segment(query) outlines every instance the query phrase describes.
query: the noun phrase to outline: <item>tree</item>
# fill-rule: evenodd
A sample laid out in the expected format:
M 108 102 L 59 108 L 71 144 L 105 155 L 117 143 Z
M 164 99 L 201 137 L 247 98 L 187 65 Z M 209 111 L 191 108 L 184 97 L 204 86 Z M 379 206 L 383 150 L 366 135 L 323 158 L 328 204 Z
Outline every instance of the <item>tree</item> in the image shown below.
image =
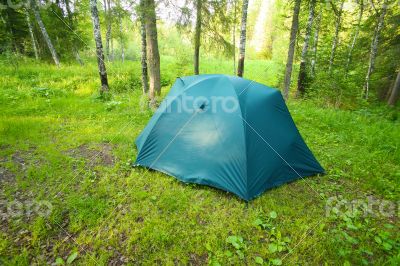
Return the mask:
M 384 24 L 384 20 L 387 9 L 387 0 L 384 0 L 380 14 L 379 13 L 379 12 L 375 10 L 378 18 L 376 27 L 375 27 L 373 36 L 371 44 L 370 56 L 369 60 L 369 64 L 363 88 L 363 97 L 368 100 L 369 92 L 369 87 L 370 77 L 372 73 L 374 70 L 375 60 L 377 53 L 378 45 L 379 41 L 379 37 Z
M 197 75 L 199 74 L 199 59 L 200 45 L 200 41 L 202 17 L 201 15 L 202 13 L 201 8 L 202 10 L 202 0 L 196 0 L 196 22 L 194 40 L 194 74 Z
M 233 31 L 232 35 L 233 51 L 233 73 L 235 76 L 236 72 L 236 0 L 233 0 L 233 7 L 234 11 L 233 18 Z
M 30 3 L 31 3 L 31 7 L 35 16 L 36 21 L 42 33 L 43 37 L 52 56 L 54 62 L 58 67 L 60 64 L 59 59 L 55 49 L 50 38 L 48 34 L 45 26 L 43 22 L 37 6 L 35 0 L 31 0 Z
M 146 34 L 145 23 L 145 13 L 144 15 L 145 7 L 145 0 L 140 0 L 139 12 L 140 22 L 141 47 L 141 64 L 142 86 L 143 94 L 147 94 L 149 89 L 148 81 L 148 77 L 147 56 Z
M 241 29 L 240 38 L 239 57 L 237 75 L 242 78 L 244 71 L 245 49 L 246 43 L 246 34 L 247 18 L 248 4 L 248 0 L 243 0 L 242 11 Z
M 30 35 L 32 44 L 32 46 L 36 60 L 40 59 L 39 58 L 38 51 L 36 44 L 36 41 L 34 35 L 32 25 L 30 21 L 30 17 L 28 9 L 25 9 L 26 19 Z
M 315 75 L 315 68 L 317 60 L 317 53 L 319 37 L 319 33 L 321 20 L 322 12 L 322 8 L 321 8 L 315 22 L 315 27 L 313 45 L 312 51 L 311 70 L 311 77 L 314 77 Z
M 126 10 L 123 9 L 121 2 L 121 0 L 117 0 L 116 3 L 116 5 L 114 9 L 114 14 L 117 18 L 118 25 L 119 27 L 119 31 L 117 35 L 118 35 L 121 52 L 121 61 L 124 62 L 125 58 L 125 42 L 123 24 L 123 19 L 126 14 L 127 14 Z
M 331 73 L 332 69 L 332 67 L 335 57 L 338 41 L 339 37 L 339 33 L 341 25 L 342 16 L 343 10 L 344 0 L 341 0 L 339 9 L 337 9 L 335 5 L 331 0 L 330 3 L 331 5 L 335 15 L 335 34 L 332 42 L 332 46 L 331 51 L 329 63 L 329 73 Z
M 125 56 L 124 48 L 123 31 L 122 16 L 120 13 L 118 16 L 120 31 L 120 38 L 121 54 L 121 61 L 124 62 Z
M 395 106 L 400 96 L 400 71 L 398 71 L 396 79 L 391 89 L 390 96 L 388 100 L 388 105 L 391 106 Z
M 144 15 L 145 19 L 146 39 L 147 54 L 150 82 L 149 91 L 150 105 L 155 105 L 155 94 L 159 95 L 161 91 L 160 68 L 160 58 L 158 46 L 157 28 L 156 21 L 155 4 L 154 0 L 144 0 Z
M 287 61 L 286 65 L 284 83 L 284 91 L 283 95 L 286 100 L 288 99 L 290 86 L 291 76 L 293 64 L 294 55 L 296 38 L 298 27 L 299 22 L 298 19 L 300 8 L 300 6 L 301 0 L 295 0 L 295 4 L 294 6 L 292 22 L 290 35 L 290 39 L 288 53 Z
M 100 24 L 98 13 L 97 4 L 97 0 L 90 0 L 91 16 L 92 16 L 93 28 L 94 36 L 96 47 L 96 53 L 101 84 L 101 88 L 100 92 L 102 96 L 103 95 L 109 91 L 108 81 L 106 67 L 104 61 L 104 57 L 102 41 L 101 35 Z
M 312 29 L 312 26 L 314 18 L 314 12 L 315 8 L 316 0 L 311 0 L 310 3 L 310 7 L 308 21 L 307 23 L 305 37 L 301 55 L 301 59 L 299 72 L 298 79 L 297 89 L 299 95 L 303 95 L 305 92 L 305 85 L 307 77 L 306 78 L 307 72 L 307 63 L 306 65 L 307 59 L 307 54 L 309 43 L 309 41 Z
M 112 59 L 111 53 L 110 52 L 110 48 L 112 29 L 112 17 L 110 4 L 111 0 L 103 0 L 103 4 L 104 8 L 106 25 L 106 55 L 108 60 L 111 61 Z
M 349 47 L 348 55 L 347 57 L 345 71 L 346 77 L 348 73 L 348 72 L 352 57 L 352 53 L 354 49 L 359 33 L 360 27 L 364 9 L 364 5 L 363 0 L 359 0 L 359 14 L 357 22 L 356 27 L 352 41 L 350 46 Z
M 74 16 L 72 13 L 70 6 L 70 1 L 68 0 L 64 0 L 64 2 L 66 9 L 69 24 L 68 28 L 75 33 L 76 29 L 76 21 L 74 20 Z M 78 46 L 78 42 L 80 41 L 76 34 L 72 35 L 72 51 L 78 63 L 82 66 L 84 65 L 84 63 L 80 56 Z

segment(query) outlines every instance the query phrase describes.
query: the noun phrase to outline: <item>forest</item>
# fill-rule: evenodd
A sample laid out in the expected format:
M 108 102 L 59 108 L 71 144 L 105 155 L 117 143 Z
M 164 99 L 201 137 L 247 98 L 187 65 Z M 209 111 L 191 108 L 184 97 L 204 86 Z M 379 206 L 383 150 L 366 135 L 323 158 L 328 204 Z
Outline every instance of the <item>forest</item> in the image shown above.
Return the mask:
M 0 265 L 67 265 L 394 265 L 400 265 L 400 59 L 400 0 L 62 0 L 0 0 L 0 235 Z M 267 191 L 252 201 L 246 202 L 232 194 L 212 187 L 183 183 L 164 173 L 133 166 L 138 152 L 134 143 L 176 81 L 183 77 L 204 74 L 222 74 L 241 77 L 279 90 L 301 135 L 325 170 L 325 174 L 297 180 Z

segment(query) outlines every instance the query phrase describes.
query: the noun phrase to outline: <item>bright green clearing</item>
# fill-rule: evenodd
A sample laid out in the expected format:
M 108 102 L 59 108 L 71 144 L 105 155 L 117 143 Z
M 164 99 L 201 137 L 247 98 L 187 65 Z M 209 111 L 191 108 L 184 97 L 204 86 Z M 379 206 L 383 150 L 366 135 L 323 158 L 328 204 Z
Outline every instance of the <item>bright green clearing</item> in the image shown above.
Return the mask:
M 314 100 L 289 100 L 288 107 L 303 137 L 319 161 L 327 171 L 327 175 L 311 177 L 268 191 L 248 205 L 237 197 L 216 189 L 195 185 L 186 185 L 173 178 L 157 172 L 130 167 L 137 153 L 133 141 L 151 117 L 151 111 L 141 107 L 140 71 L 138 62 L 114 63 L 109 65 L 110 86 L 113 91 L 113 99 L 106 102 L 97 99 L 98 78 L 95 63 L 83 67 L 63 65 L 60 69 L 49 65 L 26 62 L 17 66 L 1 67 L 0 84 L 0 264 L 13 265 L 68 263 L 84 265 L 114 264 L 175 265 L 227 264 L 304 265 L 348 265 L 355 264 L 398 265 L 400 261 L 400 233 L 399 229 L 400 191 L 400 124 L 397 110 L 382 106 L 368 106 L 354 110 L 334 109 Z M 247 61 L 244 77 L 274 86 L 283 68 L 267 61 Z M 179 73 L 191 73 L 190 65 L 163 58 L 162 65 L 164 95 Z M 208 73 L 232 73 L 232 62 L 203 59 L 201 71 Z M 39 215 L 37 210 L 30 211 L 29 202 L 38 202 L 47 200 L 52 206 L 50 216 Z M 344 205 L 339 209 L 339 214 L 335 215 L 336 199 L 329 205 L 334 196 L 349 202 L 356 200 L 354 211 Z M 16 200 L 22 204 L 22 210 L 16 215 L 6 208 Z M 378 203 L 365 215 L 361 210 L 371 197 Z

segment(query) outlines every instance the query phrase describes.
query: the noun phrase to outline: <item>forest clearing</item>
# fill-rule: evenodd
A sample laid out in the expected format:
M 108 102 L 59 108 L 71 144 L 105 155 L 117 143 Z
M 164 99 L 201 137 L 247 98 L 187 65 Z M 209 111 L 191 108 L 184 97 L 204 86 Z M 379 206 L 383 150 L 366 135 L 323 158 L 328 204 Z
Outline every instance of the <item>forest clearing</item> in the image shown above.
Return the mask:
M 311 265 L 400 265 L 400 259 L 400 111 L 398 102 L 399 78 L 399 5 L 393 1 L 262 1 L 151 1 L 105 1 L 103 5 L 92 1 L 37 2 L 43 22 L 36 21 L 38 8 L 8 7 L 1 9 L 3 34 L 0 53 L 0 265 Z M 135 141 L 177 79 L 186 76 L 215 73 L 242 76 L 247 79 L 279 89 L 303 139 L 325 170 L 325 174 L 314 175 L 270 189 L 248 202 L 229 192 L 203 185 L 187 184 L 161 172 L 141 167 L 133 167 L 138 153 Z M 248 17 L 247 47 L 245 60 L 246 31 L 242 34 L 244 16 Z M 260 15 L 266 7 L 271 9 L 273 21 Z M 44 36 L 40 25 L 51 25 Z M 256 26 L 259 20 L 265 21 L 261 29 Z M 59 17 L 68 21 L 67 28 Z M 184 21 L 188 14 L 195 16 Z

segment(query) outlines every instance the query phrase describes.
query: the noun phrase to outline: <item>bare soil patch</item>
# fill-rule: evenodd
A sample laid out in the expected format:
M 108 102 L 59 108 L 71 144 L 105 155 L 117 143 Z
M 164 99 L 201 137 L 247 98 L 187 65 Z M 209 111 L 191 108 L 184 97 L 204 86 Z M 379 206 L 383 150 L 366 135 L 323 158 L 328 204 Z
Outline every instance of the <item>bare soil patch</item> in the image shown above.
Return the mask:
M 116 159 L 112 152 L 113 148 L 112 144 L 106 143 L 96 144 L 95 148 L 87 144 L 83 144 L 75 148 L 68 150 L 68 155 L 74 158 L 79 159 L 84 159 L 88 163 L 89 167 L 93 167 L 97 165 L 114 166 Z

